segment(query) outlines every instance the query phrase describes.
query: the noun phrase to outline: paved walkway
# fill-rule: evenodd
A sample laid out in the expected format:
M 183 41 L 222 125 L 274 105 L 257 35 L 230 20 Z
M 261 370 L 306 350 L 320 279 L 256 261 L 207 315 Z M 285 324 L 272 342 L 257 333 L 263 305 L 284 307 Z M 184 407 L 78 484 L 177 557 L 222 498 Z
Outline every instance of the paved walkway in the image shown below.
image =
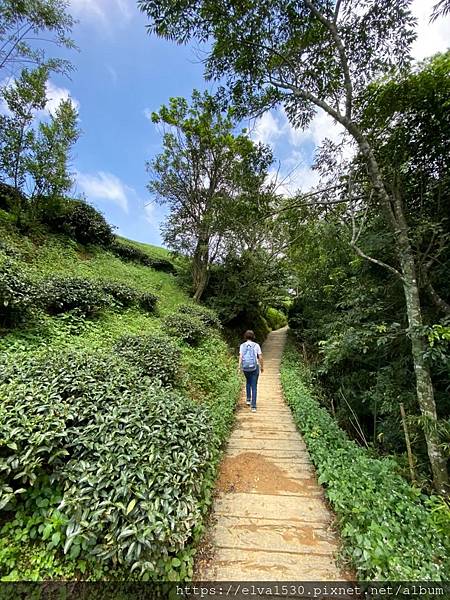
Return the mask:
M 245 395 L 241 399 L 235 427 L 230 438 L 218 481 L 218 494 L 214 506 L 210 535 L 212 554 L 207 562 L 201 564 L 197 580 L 234 581 L 323 581 L 328 580 L 341 581 L 347 578 L 337 568 L 334 559 L 338 542 L 330 526 L 332 517 L 325 504 L 321 487 L 317 484 L 315 474 L 303 441 L 294 424 L 290 410 L 283 400 L 279 372 L 281 356 L 286 337 L 286 328 L 270 333 L 263 347 L 265 371 L 259 378 L 257 412 L 253 414 L 245 403 Z

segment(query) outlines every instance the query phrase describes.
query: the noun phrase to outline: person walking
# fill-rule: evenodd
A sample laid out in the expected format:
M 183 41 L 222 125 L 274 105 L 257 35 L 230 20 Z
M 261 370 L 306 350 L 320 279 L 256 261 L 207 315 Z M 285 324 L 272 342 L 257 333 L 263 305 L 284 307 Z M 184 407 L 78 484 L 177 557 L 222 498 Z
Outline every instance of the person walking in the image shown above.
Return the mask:
M 247 330 L 244 335 L 244 342 L 240 345 L 239 362 L 239 369 L 243 371 L 246 379 L 246 402 L 251 408 L 252 412 L 256 412 L 257 390 L 257 385 L 260 372 L 263 373 L 264 369 L 263 357 L 259 344 L 255 342 L 255 333 L 251 330 Z

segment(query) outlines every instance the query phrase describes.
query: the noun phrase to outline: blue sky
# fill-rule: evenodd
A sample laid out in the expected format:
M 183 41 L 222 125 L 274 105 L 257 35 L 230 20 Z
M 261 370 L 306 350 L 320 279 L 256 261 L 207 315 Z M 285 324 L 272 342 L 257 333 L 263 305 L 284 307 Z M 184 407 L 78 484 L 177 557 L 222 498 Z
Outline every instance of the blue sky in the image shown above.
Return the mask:
M 78 105 L 82 134 L 73 152 L 73 167 L 76 177 L 75 191 L 86 195 L 87 199 L 104 213 L 109 222 L 117 226 L 119 234 L 135 240 L 161 245 L 159 227 L 164 215 L 164 209 L 153 204 L 146 188 L 148 177 L 144 164 L 161 151 L 161 135 L 147 117 L 150 112 L 156 110 L 172 96 L 190 97 L 192 89 L 213 89 L 203 79 L 203 70 L 195 49 L 163 41 L 147 34 L 145 16 L 138 11 L 135 0 L 70 0 L 70 11 L 79 21 L 72 34 L 80 52 L 71 52 L 69 56 L 76 68 L 70 79 L 53 76 L 47 93 L 53 103 L 69 94 Z M 298 188 L 307 189 L 317 183 L 317 176 L 310 168 L 315 148 L 326 136 L 336 140 L 340 134 L 339 128 L 326 115 L 318 114 L 307 132 L 296 131 L 291 128 L 282 112 L 267 113 L 255 123 L 250 123 L 253 138 L 271 144 L 278 162 L 271 173 L 274 178 L 276 171 L 285 193 L 291 194 Z M 442 19 L 432 27 L 427 23 L 434 0 L 414 0 L 413 9 L 418 19 L 418 40 L 413 49 L 415 57 L 419 59 L 446 48 L 450 35 L 450 19 Z

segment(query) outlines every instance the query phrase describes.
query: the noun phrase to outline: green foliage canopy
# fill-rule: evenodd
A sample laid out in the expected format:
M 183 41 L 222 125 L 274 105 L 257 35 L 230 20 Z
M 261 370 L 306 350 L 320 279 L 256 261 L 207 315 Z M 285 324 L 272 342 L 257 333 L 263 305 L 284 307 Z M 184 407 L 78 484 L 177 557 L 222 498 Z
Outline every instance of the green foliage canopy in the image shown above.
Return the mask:
M 23 209 L 27 208 L 33 217 L 38 217 L 44 197 L 47 203 L 57 202 L 72 185 L 72 177 L 69 169 L 70 151 L 79 136 L 77 111 L 71 100 L 62 100 L 56 110 L 46 118 L 41 117 L 47 103 L 46 90 L 49 69 L 45 66 L 41 66 L 32 71 L 24 69 L 19 77 L 10 85 L 4 85 L 0 92 L 9 110 L 8 114 L 0 115 L 0 175 L 4 183 L 9 184 L 16 193 L 14 199 L 19 202 L 14 208 L 19 218 Z M 21 206 L 22 198 L 28 196 L 30 207 Z M 31 190 L 30 194 L 26 194 L 27 189 Z
M 70 68 L 70 63 L 64 59 L 47 58 L 44 44 L 39 45 L 39 41 L 43 42 L 49 39 L 58 46 L 68 48 L 74 48 L 74 43 L 69 37 L 74 24 L 74 20 L 67 11 L 69 4 L 66 0 L 1 0 L 0 5 L 0 70 L 7 69 L 13 72 L 21 65 L 32 63 L 38 65 L 44 65 L 51 70 L 66 71 Z
M 272 154 L 269 148 L 260 144 L 254 144 L 245 133 L 234 135 L 235 121 L 232 109 L 222 112 L 217 100 L 206 92 L 202 94 L 194 89 L 190 105 L 185 98 L 172 98 L 168 106 L 163 106 L 158 113 L 153 113 L 153 122 L 162 124 L 164 129 L 163 142 L 164 150 L 148 166 L 151 178 L 148 188 L 158 202 L 169 207 L 170 212 L 163 229 L 163 237 L 169 247 L 192 258 L 193 286 L 195 300 L 199 300 L 207 283 L 209 265 L 226 253 L 228 246 L 234 244 L 239 232 L 243 232 L 268 199 L 263 190 L 267 171 L 272 161 Z

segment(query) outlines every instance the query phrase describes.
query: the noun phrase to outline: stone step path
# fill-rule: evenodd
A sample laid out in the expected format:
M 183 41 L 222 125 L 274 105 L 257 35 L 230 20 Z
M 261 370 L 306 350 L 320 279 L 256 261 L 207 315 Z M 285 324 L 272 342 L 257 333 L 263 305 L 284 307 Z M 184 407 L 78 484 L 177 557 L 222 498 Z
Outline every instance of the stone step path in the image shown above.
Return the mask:
M 332 517 L 325 503 L 322 489 L 318 484 L 305 444 L 296 428 L 290 411 L 283 399 L 279 373 L 281 357 L 286 338 L 287 327 L 269 334 L 263 348 L 265 371 L 259 379 L 256 413 L 252 413 L 245 403 L 245 394 L 241 399 L 235 424 L 220 471 L 217 494 L 213 509 L 212 524 L 209 532 L 210 554 L 197 568 L 197 581 L 342 581 L 348 578 L 337 567 L 334 559 L 338 546 L 338 540 L 331 527 Z

